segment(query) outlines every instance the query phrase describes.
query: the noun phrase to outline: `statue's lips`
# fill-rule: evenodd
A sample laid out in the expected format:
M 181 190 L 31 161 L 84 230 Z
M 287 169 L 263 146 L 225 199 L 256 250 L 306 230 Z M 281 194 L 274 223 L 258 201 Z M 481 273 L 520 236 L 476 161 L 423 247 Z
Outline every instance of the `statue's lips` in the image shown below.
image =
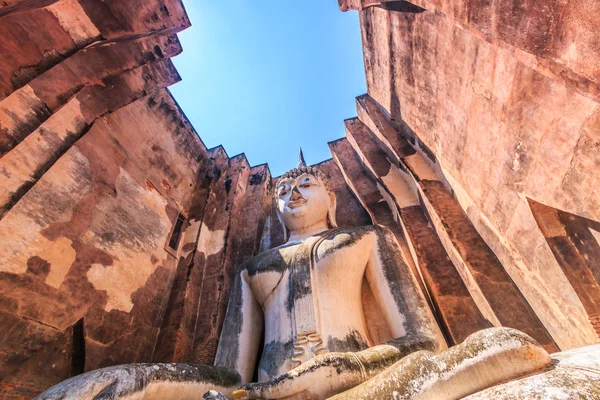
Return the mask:
M 297 200 L 289 202 L 287 206 L 291 209 L 297 208 L 303 206 L 307 203 L 307 200 L 305 199 L 301 199 Z

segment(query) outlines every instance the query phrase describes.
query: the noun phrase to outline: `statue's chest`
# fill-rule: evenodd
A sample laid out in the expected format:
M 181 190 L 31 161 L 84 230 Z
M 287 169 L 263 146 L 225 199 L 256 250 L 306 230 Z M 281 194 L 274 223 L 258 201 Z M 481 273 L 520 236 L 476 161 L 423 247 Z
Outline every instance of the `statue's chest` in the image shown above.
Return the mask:
M 339 234 L 333 237 L 325 238 L 312 238 L 301 244 L 297 244 L 272 250 L 256 258 L 249 267 L 250 285 L 255 297 L 264 308 L 268 303 L 277 303 L 277 306 L 285 306 L 290 307 L 292 303 L 318 289 L 318 281 L 324 283 L 339 280 L 361 279 L 366 263 L 366 254 L 364 246 L 356 241 L 354 236 Z

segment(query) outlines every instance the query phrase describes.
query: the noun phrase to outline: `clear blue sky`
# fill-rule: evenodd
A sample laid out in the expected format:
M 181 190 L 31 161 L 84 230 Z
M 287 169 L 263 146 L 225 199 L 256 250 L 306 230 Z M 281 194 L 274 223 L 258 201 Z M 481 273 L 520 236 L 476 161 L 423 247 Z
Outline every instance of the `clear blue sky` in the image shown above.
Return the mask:
M 336 0 L 314 0 L 306 3 L 287 0 L 239 0 L 226 2 L 210 0 L 183 0 L 193 26 L 179 34 L 184 52 L 173 60 L 183 80 L 170 89 L 208 148 L 222 144 L 230 156 L 244 152 L 252 166 L 268 161 L 273 175 L 277 176 L 296 165 L 299 147 L 302 146 L 308 163 L 316 163 L 331 157 L 327 142 L 344 136 L 343 119 L 356 116 L 355 97 L 366 92 L 358 13 L 339 11 Z

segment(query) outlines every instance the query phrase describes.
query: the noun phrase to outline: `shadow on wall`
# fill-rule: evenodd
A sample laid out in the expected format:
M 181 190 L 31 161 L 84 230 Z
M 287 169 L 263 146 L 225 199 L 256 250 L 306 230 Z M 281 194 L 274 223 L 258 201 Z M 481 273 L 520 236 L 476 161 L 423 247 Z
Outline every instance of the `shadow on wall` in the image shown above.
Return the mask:
M 387 2 L 380 5 L 379 7 L 389 11 L 393 11 L 407 13 L 420 13 L 426 11 L 426 10 L 422 8 L 408 2 L 404 1 L 394 1 L 392 2 Z

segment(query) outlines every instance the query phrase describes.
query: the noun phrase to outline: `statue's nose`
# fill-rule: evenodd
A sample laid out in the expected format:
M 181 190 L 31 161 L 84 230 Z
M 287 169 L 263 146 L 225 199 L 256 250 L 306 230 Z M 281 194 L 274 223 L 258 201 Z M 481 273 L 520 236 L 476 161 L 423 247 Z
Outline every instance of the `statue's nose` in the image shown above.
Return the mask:
M 297 187 L 295 185 L 292 189 L 292 193 L 289 200 L 294 201 L 302 198 L 302 196 Z

